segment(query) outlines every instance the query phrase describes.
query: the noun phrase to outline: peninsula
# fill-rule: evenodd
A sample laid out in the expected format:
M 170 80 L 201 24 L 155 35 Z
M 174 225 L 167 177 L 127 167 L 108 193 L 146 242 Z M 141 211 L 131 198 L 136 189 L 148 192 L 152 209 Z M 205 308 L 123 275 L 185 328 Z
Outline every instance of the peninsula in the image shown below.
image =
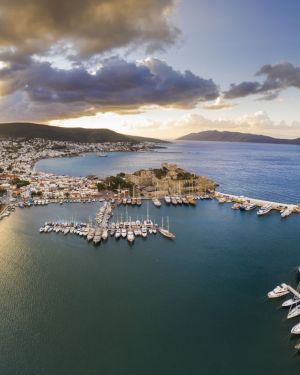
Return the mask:
M 231 142 L 262 143 L 281 144 L 285 144 L 300 145 L 300 138 L 292 139 L 285 139 L 275 138 L 267 136 L 247 133 L 224 131 L 210 130 L 212 131 L 204 131 L 196 133 L 191 133 L 181 137 L 177 139 L 180 140 L 203 141 Z

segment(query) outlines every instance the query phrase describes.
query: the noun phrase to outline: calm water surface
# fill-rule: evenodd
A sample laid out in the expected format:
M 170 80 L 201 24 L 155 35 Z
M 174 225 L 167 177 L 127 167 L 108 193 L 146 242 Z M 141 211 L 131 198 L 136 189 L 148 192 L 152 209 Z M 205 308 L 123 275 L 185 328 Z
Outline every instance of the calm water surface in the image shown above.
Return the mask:
M 158 235 L 144 240 L 139 238 L 131 248 L 126 241 L 111 239 L 97 247 L 76 236 L 51 233 L 40 235 L 37 230 L 44 221 L 52 219 L 68 219 L 85 220 L 96 212 L 101 203 L 91 204 L 53 205 L 20 210 L 0 223 L 0 333 L 0 374 L 64 374 L 149 375 L 157 374 L 254 375 L 300 375 L 300 357 L 292 350 L 296 340 L 289 335 L 290 328 L 300 320 L 286 321 L 287 311 L 280 309 L 280 301 L 266 301 L 266 293 L 281 281 L 295 283 L 294 267 L 300 263 L 300 216 L 294 215 L 283 221 L 276 212 L 260 219 L 254 212 L 248 213 L 232 211 L 229 205 L 220 205 L 213 201 L 201 202 L 195 207 L 162 207 L 158 210 L 150 204 L 150 215 L 160 222 L 161 215 L 170 216 L 171 229 L 178 235 L 174 241 L 165 240 Z M 218 160 L 217 150 L 195 150 L 192 144 L 190 153 L 116 154 L 107 158 L 97 158 L 91 155 L 77 159 L 78 174 L 86 174 L 81 163 L 86 163 L 92 171 L 115 173 L 126 168 L 133 170 L 140 167 L 143 159 L 147 162 L 145 168 L 162 160 L 177 161 L 182 160 L 191 170 L 214 173 L 220 172 L 220 177 L 227 190 L 240 188 L 261 195 L 267 188 L 273 200 L 277 194 L 299 199 L 299 167 L 296 148 L 280 147 L 281 161 L 274 149 L 265 151 L 258 144 L 244 172 L 251 180 L 239 175 L 235 169 L 242 170 L 250 150 L 242 146 L 240 161 L 234 168 L 233 151 L 222 144 L 219 151 L 224 160 Z M 46 164 L 72 175 L 77 168 L 72 160 L 61 159 L 57 161 L 41 161 L 38 167 L 46 170 Z M 133 217 L 146 215 L 146 205 L 139 208 L 129 208 L 128 213 Z M 261 174 L 261 188 L 252 181 L 256 164 L 257 174 Z M 214 155 L 214 162 L 197 153 Z M 228 170 L 220 165 L 230 159 Z M 249 183 L 243 187 L 243 178 Z M 71 163 L 70 171 L 65 163 Z M 114 214 L 120 215 L 121 209 Z
M 250 143 L 235 143 L 182 141 L 170 144 L 167 149 L 151 153 L 110 153 L 108 157 L 101 158 L 92 153 L 84 156 L 73 158 L 46 159 L 37 163 L 37 170 L 62 174 L 82 176 L 93 174 L 103 177 L 121 172 L 132 172 L 142 168 L 159 167 L 162 162 L 173 162 L 186 169 L 212 178 L 220 184 L 220 190 L 234 194 L 241 194 L 256 198 L 272 199 L 281 202 L 300 202 L 300 147 L 291 145 L 254 144 Z

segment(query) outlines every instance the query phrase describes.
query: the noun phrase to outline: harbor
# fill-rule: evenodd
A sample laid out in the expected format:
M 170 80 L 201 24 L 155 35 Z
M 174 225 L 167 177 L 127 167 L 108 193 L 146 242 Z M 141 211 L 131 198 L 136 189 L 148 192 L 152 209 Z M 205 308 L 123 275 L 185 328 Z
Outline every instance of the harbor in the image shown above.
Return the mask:
M 24 338 L 24 344 L 33 353 L 42 348 L 61 356 L 60 342 L 64 344 L 64 354 L 80 356 L 83 348 L 77 344 L 79 339 L 86 344 L 92 355 L 86 359 L 95 364 L 96 358 L 107 363 L 127 345 L 135 353 L 127 370 L 133 370 L 138 359 L 145 363 L 150 359 L 144 348 L 150 348 L 158 359 L 167 346 L 172 353 L 178 352 L 180 373 L 187 371 L 186 364 L 194 358 L 197 366 L 200 350 L 203 355 L 201 361 L 210 374 L 223 371 L 215 366 L 216 340 L 222 341 L 222 350 L 218 352 L 220 362 L 235 374 L 265 373 L 294 375 L 299 372 L 300 358 L 293 348 L 297 341 L 297 335 L 289 339 L 290 329 L 300 321 L 299 317 L 283 321 L 289 310 L 277 311 L 278 301 L 267 303 L 264 295 L 282 280 L 295 287 L 290 270 L 299 261 L 299 215 L 292 214 L 284 222 L 276 210 L 262 217 L 257 216 L 255 210 L 249 212 L 230 209 L 234 203 L 221 204 L 215 199 L 196 199 L 196 206 L 166 204 L 163 196 L 158 196 L 162 206 L 158 209 L 150 199 L 142 199 L 141 207 L 121 204 L 115 207 L 110 222 L 126 221 L 126 206 L 131 221 L 146 220 L 148 200 L 150 219 L 159 226 L 163 215 L 165 227 L 169 215 L 170 231 L 177 236 L 173 241 L 167 240 L 158 233 L 136 237 L 133 246 L 126 238 L 117 240 L 109 235 L 99 246 L 79 235 L 59 232 L 39 233 L 39 228 L 47 222 L 88 224 L 91 216 L 94 227 L 97 213 L 104 202 L 79 203 L 66 201 L 15 209 L 15 213 L 0 221 L 1 253 L 1 275 L 4 337 L 15 342 L 16 347 Z M 35 367 L 36 356 L 32 354 L 32 359 L 26 369 L 29 374 L 31 370 L 52 365 L 41 358 Z M 32 313 L 34 318 L 24 325 L 25 332 L 20 331 L 20 310 L 25 318 Z M 106 339 L 100 344 L 103 333 L 119 345 L 112 353 Z M 28 349 L 19 352 L 23 363 L 28 363 Z M 9 353 L 7 363 L 13 363 L 13 353 Z M 234 351 L 235 359 L 228 364 L 228 359 Z M 187 318 L 180 325 L 177 320 L 183 316 Z M 276 201 L 276 195 L 270 195 L 269 200 Z M 32 309 L 32 300 L 37 301 L 36 308 Z M 168 355 L 163 363 L 172 363 Z M 128 333 L 122 331 L 122 327 L 127 327 Z M 156 362 L 157 367 L 162 366 L 162 362 Z M 263 190 L 255 195 L 263 196 Z M 127 338 L 124 343 L 119 336 Z M 219 189 L 226 192 L 226 186 Z M 252 196 L 250 190 L 245 196 Z M 178 342 L 185 344 L 178 348 Z M 63 369 L 68 373 L 68 366 Z M 162 334 L 156 335 L 158 329 Z
M 73 221 L 67 222 L 46 222 L 39 230 L 40 233 L 62 233 L 63 235 L 74 234 L 86 239 L 88 242 L 92 242 L 94 245 L 98 245 L 102 242 L 104 242 L 110 237 L 118 240 L 122 238 L 127 240 L 130 244 L 133 244 L 136 238 L 140 237 L 145 239 L 150 235 L 155 235 L 158 233 L 164 237 L 170 239 L 175 238 L 175 234 L 170 231 L 169 226 L 169 216 L 165 226 L 163 217 L 160 225 L 152 220 L 149 215 L 149 205 L 148 203 L 146 218 L 139 220 L 138 218 L 134 220 L 128 215 L 126 206 L 126 214 L 124 218 L 122 214 L 116 221 L 112 221 L 114 204 L 110 201 L 105 201 L 103 205 L 98 209 L 93 225 L 93 220 L 91 219 L 87 222 L 77 222 Z

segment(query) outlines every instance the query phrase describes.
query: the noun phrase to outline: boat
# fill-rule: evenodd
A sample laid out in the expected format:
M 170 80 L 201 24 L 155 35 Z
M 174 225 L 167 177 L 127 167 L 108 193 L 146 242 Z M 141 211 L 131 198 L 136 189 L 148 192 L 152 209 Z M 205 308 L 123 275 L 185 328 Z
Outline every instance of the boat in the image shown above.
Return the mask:
M 103 152 L 99 152 L 95 154 L 99 157 L 106 157 L 109 155 L 107 153 Z
M 173 196 L 172 195 L 171 200 L 172 205 L 177 206 L 177 202 L 178 203 L 176 198 Z
M 135 239 L 134 233 L 133 233 L 132 229 L 129 229 L 127 233 L 127 238 L 128 242 L 133 243 Z
M 169 219 L 167 216 L 167 229 L 164 228 L 163 221 L 163 217 L 162 220 L 162 226 L 158 228 L 159 233 L 163 235 L 164 237 L 172 239 L 175 238 L 175 234 L 171 233 L 169 229 Z
M 182 197 L 182 203 L 185 205 L 189 205 L 189 203 L 186 197 Z
M 300 303 L 300 299 L 296 298 L 293 298 L 289 299 L 283 302 L 281 306 L 284 307 L 290 307 L 298 303 Z
M 275 287 L 272 291 L 269 292 L 267 296 L 271 299 L 276 298 L 282 297 L 283 296 L 289 293 L 289 291 L 285 284 L 283 284 L 280 286 Z
M 287 319 L 290 319 L 299 315 L 300 315 L 300 305 L 296 305 L 295 307 L 290 310 L 287 316 Z
M 127 232 L 126 228 L 124 228 L 121 230 L 121 234 L 122 238 L 126 238 L 127 234 Z
M 104 241 L 107 240 L 108 236 L 108 231 L 105 227 L 105 229 L 103 229 L 102 234 L 102 238 Z
M 174 197 L 176 198 L 178 204 L 181 205 L 183 204 L 182 198 L 179 196 Z
M 294 210 L 290 207 L 286 207 L 285 209 L 281 210 L 281 218 L 285 218 L 289 216 L 293 211 Z
M 294 326 L 291 330 L 292 335 L 293 334 L 295 334 L 299 335 L 300 333 L 300 323 L 298 323 L 298 324 Z
M 240 205 L 241 207 L 240 203 L 234 203 L 234 204 L 231 208 L 235 210 L 236 210 L 240 209 Z
M 155 207 L 159 208 L 160 206 L 161 208 L 161 203 L 159 199 L 157 198 L 153 198 L 152 201 Z
M 166 204 L 169 205 L 171 204 L 171 200 L 170 196 L 166 195 L 164 198 Z
M 256 207 L 256 205 L 252 203 L 253 204 L 250 204 L 246 205 L 245 211 L 246 210 L 247 211 L 251 211 L 255 209 Z
M 94 244 L 96 245 L 100 243 L 102 238 L 102 233 L 100 228 L 97 228 L 93 239 Z
M 148 237 L 147 236 L 147 228 L 144 226 L 142 226 L 141 231 L 141 236 L 144 238 Z
M 258 210 L 257 215 L 260 216 L 265 215 L 271 211 L 273 207 L 272 208 L 272 204 L 267 204 L 263 206 Z
M 118 239 L 121 237 L 121 230 L 118 228 L 115 233 L 115 238 Z

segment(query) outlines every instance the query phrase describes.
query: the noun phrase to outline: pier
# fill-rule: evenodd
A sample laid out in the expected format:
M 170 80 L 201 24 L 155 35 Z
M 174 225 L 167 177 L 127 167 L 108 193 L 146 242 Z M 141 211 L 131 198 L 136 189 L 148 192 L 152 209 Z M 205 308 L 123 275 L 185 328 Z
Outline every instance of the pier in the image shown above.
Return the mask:
M 263 207 L 263 206 L 268 204 L 272 205 L 272 208 L 276 210 L 280 210 L 284 208 L 289 208 L 295 212 L 298 212 L 300 209 L 300 205 L 298 204 L 293 204 L 277 202 L 270 201 L 253 198 L 252 198 L 230 194 L 219 192 L 215 192 L 215 197 L 220 198 L 226 198 L 230 199 L 231 202 L 242 203 L 247 203 L 254 204 L 259 207 Z

